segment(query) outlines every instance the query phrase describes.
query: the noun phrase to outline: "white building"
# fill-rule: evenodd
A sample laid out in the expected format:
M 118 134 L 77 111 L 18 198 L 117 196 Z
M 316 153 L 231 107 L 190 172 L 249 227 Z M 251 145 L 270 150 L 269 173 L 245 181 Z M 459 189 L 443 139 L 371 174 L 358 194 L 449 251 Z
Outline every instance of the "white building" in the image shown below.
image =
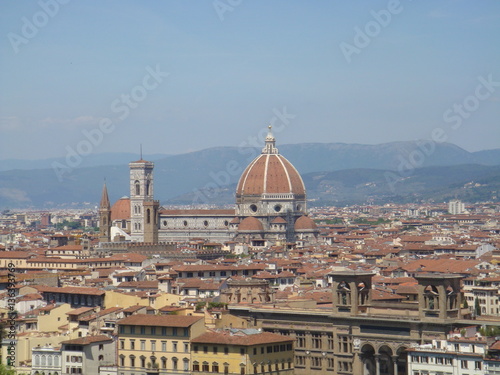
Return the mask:
M 453 215 L 462 214 L 466 213 L 465 207 L 464 203 L 459 200 L 451 200 L 448 205 L 448 209 L 449 213 Z
M 484 363 L 484 357 L 487 352 L 487 342 L 485 338 L 479 337 L 454 337 L 447 340 L 434 340 L 429 344 L 418 345 L 412 348 L 408 352 L 408 375 L 487 375 L 489 374 Z

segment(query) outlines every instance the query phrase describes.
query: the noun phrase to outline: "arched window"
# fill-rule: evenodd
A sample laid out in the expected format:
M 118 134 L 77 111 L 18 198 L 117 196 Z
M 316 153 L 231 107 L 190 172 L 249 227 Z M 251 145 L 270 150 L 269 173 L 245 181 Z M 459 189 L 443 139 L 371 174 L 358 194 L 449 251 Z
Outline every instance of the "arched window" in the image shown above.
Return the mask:
M 150 186 L 151 186 L 150 180 L 147 180 L 146 185 L 145 193 L 146 195 L 150 195 L 151 194 L 150 190 Z
M 41 356 L 37 355 L 35 357 L 35 366 L 40 366 L 40 357 Z
M 46 356 L 44 355 L 42 355 L 41 360 L 41 364 L 42 366 L 46 366 Z
M 148 224 L 150 224 L 151 220 L 151 213 L 149 207 L 146 212 L 146 219 Z
M 135 195 L 140 195 L 140 183 L 137 179 L 134 184 L 135 184 Z

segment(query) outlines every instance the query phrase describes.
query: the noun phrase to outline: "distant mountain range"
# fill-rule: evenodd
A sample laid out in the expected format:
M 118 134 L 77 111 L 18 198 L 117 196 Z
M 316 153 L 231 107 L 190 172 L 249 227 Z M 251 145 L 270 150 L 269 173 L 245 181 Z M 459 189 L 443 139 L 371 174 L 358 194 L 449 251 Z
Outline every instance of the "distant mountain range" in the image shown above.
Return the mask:
M 342 144 L 336 143 L 309 143 L 278 146 L 280 153 L 293 163 L 302 175 L 308 191 L 308 197 L 318 203 L 336 204 L 402 202 L 429 200 L 441 201 L 456 197 L 469 201 L 497 199 L 496 195 L 500 188 L 500 149 L 475 152 L 468 152 L 453 144 L 431 144 L 423 142 L 395 142 L 377 145 Z M 0 184 L 0 208 L 13 208 L 34 207 L 38 208 L 93 207 L 98 203 L 103 182 L 105 178 L 112 201 L 129 194 L 128 162 L 138 158 L 137 154 L 109 153 L 84 156 L 81 165 L 70 172 L 60 181 L 51 166 L 54 161 L 64 164 L 64 159 L 51 159 L 31 162 L 1 161 Z M 163 204 L 233 204 L 235 185 L 244 169 L 261 149 L 226 147 L 219 147 L 178 155 L 144 155 L 155 162 L 155 196 Z

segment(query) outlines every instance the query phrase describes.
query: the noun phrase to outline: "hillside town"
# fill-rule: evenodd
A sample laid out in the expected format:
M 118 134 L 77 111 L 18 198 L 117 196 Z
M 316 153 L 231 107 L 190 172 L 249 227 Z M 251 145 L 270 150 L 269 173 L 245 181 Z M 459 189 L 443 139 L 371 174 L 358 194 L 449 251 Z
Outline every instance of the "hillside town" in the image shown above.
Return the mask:
M 162 207 L 154 194 L 154 163 L 142 159 L 129 163 L 130 195 L 111 204 L 105 182 L 97 211 L 20 212 L 5 210 L 0 218 L 0 313 L 2 317 L 2 363 L 22 375 L 97 374 L 109 375 L 162 374 L 305 374 L 399 375 L 500 374 L 500 310 L 499 299 L 500 271 L 500 203 L 465 204 L 457 199 L 444 203 L 372 206 L 310 207 L 303 181 L 298 171 L 279 151 L 270 125 L 263 150 L 245 169 L 236 188 L 234 209 L 210 207 Z

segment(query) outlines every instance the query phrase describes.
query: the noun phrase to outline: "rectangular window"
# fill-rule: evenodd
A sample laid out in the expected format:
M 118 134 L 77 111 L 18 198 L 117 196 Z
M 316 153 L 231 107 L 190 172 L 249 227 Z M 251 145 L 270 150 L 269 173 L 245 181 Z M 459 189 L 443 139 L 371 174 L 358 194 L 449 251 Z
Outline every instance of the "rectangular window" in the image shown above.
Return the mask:
M 322 364 L 322 358 L 320 357 L 311 357 L 311 367 L 314 368 L 321 368 Z
M 240 348 L 240 353 L 241 355 L 245 355 L 245 348 Z
M 172 330 L 172 334 L 173 336 L 177 336 L 177 329 L 175 326 Z
M 130 348 L 131 350 L 135 350 L 135 340 L 130 340 Z
M 213 348 L 213 353 L 215 356 L 218 352 L 218 348 L 219 347 L 215 346 Z
M 296 335 L 296 342 L 297 348 L 305 348 L 305 333 L 303 332 L 297 332 Z
M 161 343 L 162 345 L 162 349 L 160 349 L 164 352 L 168 351 L 167 350 L 167 343 L 166 341 L 162 341 Z
M 143 336 L 145 333 L 145 326 L 141 326 L 140 328 L 140 332 Z
M 203 346 L 203 353 L 207 354 L 208 352 L 208 346 Z
M 145 340 L 141 340 L 140 343 L 140 349 L 142 350 L 146 350 L 146 342 Z
M 327 369 L 329 370 L 333 370 L 334 368 L 334 358 L 327 358 Z
M 151 335 L 156 335 L 156 327 L 151 327 Z
M 125 349 L 125 341 L 126 340 L 122 339 L 120 341 L 120 349 Z
M 175 340 L 173 343 L 172 341 L 172 348 L 173 352 L 177 352 L 178 348 L 178 344 Z
M 224 347 L 224 354 L 227 355 L 229 354 L 229 350 L 228 347 Z
M 189 353 L 189 343 L 184 343 L 184 351 L 185 353 Z
M 162 327 L 162 336 L 166 336 L 167 335 L 167 331 L 166 327 Z
M 156 340 L 151 340 L 151 351 L 156 351 Z
M 189 328 L 184 328 L 184 336 L 187 337 L 189 336 Z
M 322 349 L 322 343 L 321 334 L 319 333 L 313 333 L 312 336 L 312 345 L 313 349 Z
M 305 356 L 296 356 L 295 359 L 296 367 L 304 367 L 305 365 Z
M 468 369 L 468 361 L 466 360 L 461 360 L 461 368 L 464 369 Z

